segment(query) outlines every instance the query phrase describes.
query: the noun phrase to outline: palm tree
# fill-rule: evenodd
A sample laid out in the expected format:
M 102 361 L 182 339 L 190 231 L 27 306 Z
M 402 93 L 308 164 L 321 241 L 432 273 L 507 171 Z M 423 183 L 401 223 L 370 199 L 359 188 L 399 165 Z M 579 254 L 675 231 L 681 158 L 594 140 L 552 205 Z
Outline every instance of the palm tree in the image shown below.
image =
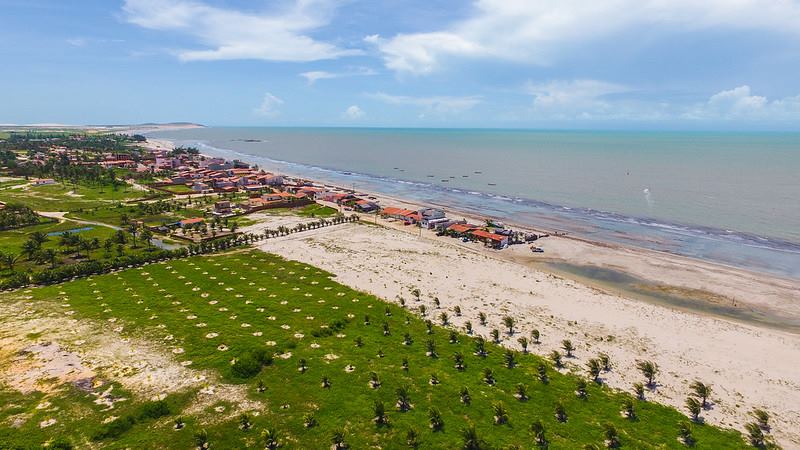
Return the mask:
M 454 306 L 453 310 L 456 317 L 461 317 L 462 313 L 461 309 L 459 305 L 455 305 L 457 306 Z
M 194 434 L 194 438 L 195 444 L 197 449 L 202 450 L 208 449 L 210 444 L 208 440 L 208 433 L 204 429 Z M 277 448 L 276 446 L 271 448 Z
M 446 312 L 441 312 L 439 318 L 440 316 L 440 319 L 442 326 L 446 326 L 448 324 L 449 318 Z
M 485 367 L 482 374 L 482 379 L 485 383 L 489 385 L 494 385 L 495 381 L 491 368 Z
M 383 334 L 384 336 L 388 336 L 390 335 L 390 331 L 389 324 L 386 322 L 384 322 L 382 326 L 383 330 Z
M 601 370 L 601 364 L 599 360 L 592 358 L 587 363 L 587 369 L 590 377 L 595 383 L 599 383 L 599 377 Z
M 321 387 L 324 388 L 329 388 L 331 387 L 331 383 L 329 377 L 325 375 L 323 375 L 321 379 Z
M 540 343 L 539 339 L 540 337 L 540 333 L 538 329 L 535 329 L 531 331 L 531 337 L 534 344 L 538 344 Z
M 701 399 L 701 404 L 703 408 L 707 408 L 707 400 L 710 395 L 712 391 L 711 386 L 703 383 L 698 380 L 696 380 L 690 384 L 690 388 L 693 390 L 693 394 Z
M 240 423 L 239 428 L 245 431 L 249 430 L 252 426 L 251 422 L 250 417 L 248 414 L 244 413 L 244 414 L 240 415 L 239 422 Z
M 689 446 L 693 446 L 694 444 L 693 432 L 692 427 L 690 423 L 686 421 L 681 421 L 678 425 L 678 438 L 684 445 Z
M 752 413 L 760 427 L 765 430 L 769 430 L 770 426 L 769 425 L 769 420 L 770 416 L 768 412 L 762 409 L 756 408 Z
M 21 256 L 22 255 L 8 252 L 0 254 L 0 262 L 8 267 L 9 270 L 14 271 L 14 266 Z
M 576 383 L 576 389 L 575 393 L 578 398 L 585 399 L 587 398 L 587 392 L 586 390 L 587 386 L 585 381 L 581 379 L 579 379 Z
M 421 293 L 419 289 L 415 287 L 413 288 L 411 288 L 410 291 L 411 295 L 415 297 L 416 301 L 418 302 L 420 301 Z
M 557 350 L 553 350 L 549 355 L 551 360 L 554 364 L 556 368 L 562 368 L 563 366 L 562 358 L 561 354 Z
M 656 375 L 659 371 L 657 364 L 650 361 L 640 361 L 637 363 L 637 367 L 647 380 L 647 386 L 652 387 L 654 386 L 655 378 Z
M 496 425 L 500 425 L 504 424 L 508 422 L 508 413 L 505 406 L 503 402 L 497 402 L 493 404 L 494 418 L 494 422 Z
M 528 340 L 529 339 L 524 336 L 520 337 L 517 341 L 519 343 L 522 348 L 522 352 L 525 354 L 529 353 L 528 352 L 528 346 L 529 342 Z
M 41 253 L 41 258 L 45 261 L 50 263 L 51 270 L 56 267 L 56 263 L 58 259 L 57 254 L 53 249 L 44 249 Z
M 765 437 L 763 431 L 758 423 L 746 423 L 745 428 L 747 432 L 747 437 L 749 442 L 753 447 L 760 448 L 765 448 Z
M 424 317 L 426 314 L 427 307 L 423 304 L 421 305 L 419 305 L 418 309 L 420 313 L 420 315 Z
M 405 412 L 411 409 L 412 405 L 410 404 L 410 400 L 408 392 L 408 388 L 404 386 L 396 388 L 396 392 L 397 400 L 396 406 L 401 412 Z
M 182 416 L 178 416 L 174 421 L 174 429 L 176 430 L 180 430 L 184 428 L 185 424 Z
M 604 427 L 604 432 L 605 444 L 607 448 L 620 448 L 621 444 L 618 433 L 615 427 L 611 424 L 606 424 Z
M 508 335 L 513 335 L 514 333 L 514 329 L 515 321 L 513 317 L 509 316 L 505 316 L 503 319 L 504 324 L 508 330 Z
M 406 332 L 404 336 L 403 345 L 411 345 L 413 342 L 413 340 L 410 334 L 411 333 Z
M 379 426 L 388 424 L 388 418 L 386 414 L 385 409 L 383 402 L 376 400 L 374 403 L 373 411 L 374 411 L 373 417 L 373 421 Z
M 389 317 L 389 316 L 393 315 L 392 314 L 391 310 L 389 306 L 386 306 L 385 309 L 385 316 Z
M 611 370 L 611 363 L 609 355 L 605 353 L 601 353 L 598 355 L 598 359 L 602 367 L 603 371 L 607 372 Z
M 152 246 L 153 233 L 148 229 L 146 228 L 142 231 L 141 235 L 141 239 L 145 241 L 148 247 L 149 248 L 153 247 Z
M 471 397 L 469 391 L 467 387 L 462 387 L 460 391 L 460 399 L 463 404 L 468 405 L 471 403 Z
M 622 406 L 622 412 L 627 418 L 632 420 L 636 418 L 634 400 L 630 398 L 624 398 Z
M 573 356 L 572 353 L 575 349 L 571 341 L 569 340 L 563 340 L 562 343 L 562 348 L 566 353 L 566 357 L 568 357 L 569 358 Z
M 462 450 L 488 450 L 489 446 L 484 440 L 479 437 L 475 428 L 472 424 L 462 430 L 461 434 L 462 436 Z
M 346 443 L 345 438 L 346 437 L 344 429 L 339 428 L 332 433 L 331 440 L 333 450 L 345 450 L 349 448 L 349 445 Z
M 487 352 L 485 348 L 485 340 L 481 337 L 480 336 L 476 338 L 475 343 L 475 350 L 474 355 L 482 357 L 486 357 L 488 353 Z
M 430 377 L 429 380 L 429 384 L 432 385 L 438 385 L 440 382 L 437 374 L 433 373 Z
M 441 415 L 440 411 L 435 407 L 431 407 L 428 411 L 430 428 L 435 432 L 442 430 L 444 426 L 444 422 Z
M 419 437 L 419 433 L 414 428 L 410 428 L 406 434 L 406 443 L 410 448 L 415 449 L 420 446 Z
M 404 357 L 402 360 L 402 368 L 404 371 L 408 371 L 409 370 L 409 366 L 408 359 Z
M 546 367 L 545 364 L 539 364 L 537 368 L 538 377 L 540 381 L 544 384 L 548 384 L 549 380 Z
M 436 309 L 440 308 L 440 299 L 439 301 L 438 297 L 434 297 L 433 301 Z
M 528 400 L 527 391 L 527 389 L 525 385 L 521 383 L 518 383 L 515 388 L 515 396 L 518 400 L 523 401 L 524 401 Z
M 692 397 L 688 397 L 685 402 L 686 408 L 690 413 L 693 421 L 698 422 L 699 420 L 699 416 L 702 410 L 702 406 L 700 402 L 696 399 Z
M 363 339 L 361 336 L 357 336 L 354 341 L 355 346 L 358 347 L 362 347 L 364 344 Z
M 427 334 L 433 334 L 434 332 L 433 328 L 433 324 L 431 320 L 426 320 L 425 323 L 427 331 Z
M 369 384 L 371 388 L 376 389 L 381 386 L 381 383 L 378 376 L 376 372 L 370 372 L 370 379 Z
M 530 430 L 534 437 L 536 445 L 540 447 L 547 447 L 547 442 L 545 434 L 545 428 L 540 420 L 535 420 L 531 425 Z
M 470 321 L 466 321 L 465 324 L 465 330 L 468 335 L 472 335 L 473 333 L 473 329 L 472 322 Z
M 436 353 L 436 348 L 434 339 L 428 339 L 426 343 L 426 356 L 428 356 L 432 358 L 437 358 L 438 356 L 437 351 Z
M 566 411 L 562 403 L 563 402 L 557 402 L 554 408 L 554 413 L 555 417 L 558 421 L 563 423 L 567 421 L 568 419 Z
M 364 314 L 364 325 L 366 326 L 370 325 L 370 319 L 369 315 Z
M 264 384 L 262 380 L 259 380 L 257 384 L 257 391 L 258 393 L 262 393 L 266 390 L 266 386 Z
M 464 357 L 462 353 L 460 352 L 455 352 L 453 356 L 453 357 L 455 364 L 454 366 L 457 370 L 462 371 L 465 369 L 464 362 Z
M 307 413 L 303 415 L 303 426 L 307 428 L 313 428 L 318 425 L 317 424 L 317 418 L 313 416 L 315 415 L 312 413 Z
M 138 232 L 138 228 L 136 224 L 132 223 L 127 226 L 127 231 L 131 234 L 132 238 L 132 244 L 133 248 L 137 248 L 137 243 L 136 241 Z
M 485 326 L 487 322 L 487 317 L 485 313 L 481 312 L 479 314 L 479 324 Z
M 491 334 L 493 342 L 498 343 L 500 342 L 500 335 L 499 330 L 495 329 L 494 328 L 491 332 Z
M 301 371 L 299 372 L 304 373 L 307 369 L 307 363 L 305 359 L 301 358 L 298 362 L 298 371 Z
M 645 400 L 645 388 L 643 384 L 638 382 L 633 383 L 634 393 L 636 394 L 636 398 L 640 400 Z
M 454 344 L 458 343 L 458 334 L 455 330 L 451 330 L 449 334 L 449 338 L 448 340 L 450 344 Z
M 507 349 L 504 354 L 504 362 L 506 367 L 510 369 L 515 367 L 516 363 L 516 355 L 514 351 L 510 349 Z

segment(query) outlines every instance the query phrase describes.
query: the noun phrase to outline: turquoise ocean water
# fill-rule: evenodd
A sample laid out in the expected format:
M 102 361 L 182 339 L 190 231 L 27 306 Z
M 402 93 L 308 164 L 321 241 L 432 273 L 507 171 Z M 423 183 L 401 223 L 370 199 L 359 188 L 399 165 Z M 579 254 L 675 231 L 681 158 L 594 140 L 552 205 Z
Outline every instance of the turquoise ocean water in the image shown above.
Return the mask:
M 732 133 L 407 129 L 295 128 L 241 128 L 229 127 L 160 132 L 151 135 L 174 140 L 177 144 L 198 146 L 205 153 L 246 160 L 270 168 L 321 180 L 421 201 L 447 205 L 541 228 L 565 231 L 592 239 L 650 248 L 800 279 L 800 133 Z

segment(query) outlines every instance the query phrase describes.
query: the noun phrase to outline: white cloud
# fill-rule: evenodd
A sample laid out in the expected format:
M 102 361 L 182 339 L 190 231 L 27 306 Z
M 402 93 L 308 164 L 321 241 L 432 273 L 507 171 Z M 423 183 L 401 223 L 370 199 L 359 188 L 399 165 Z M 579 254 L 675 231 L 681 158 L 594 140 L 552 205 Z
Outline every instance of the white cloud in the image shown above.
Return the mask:
M 544 65 L 551 63 L 567 47 L 640 27 L 659 28 L 666 32 L 712 28 L 749 29 L 786 32 L 800 34 L 800 3 L 789 0 L 611 0 L 604 1 L 582 0 L 475 0 L 473 15 L 444 29 L 427 32 L 397 35 L 387 40 L 375 35 L 369 36 L 364 40 L 379 47 L 388 68 L 401 72 L 424 74 L 436 70 L 447 58 L 492 58 Z
M 324 71 L 312 71 L 300 73 L 299 75 L 307 80 L 308 84 L 312 85 L 319 80 L 339 78 L 358 76 L 369 76 L 378 74 L 375 70 L 367 67 L 360 67 L 344 72 L 336 72 L 336 73 Z
M 442 114 L 458 113 L 466 111 L 481 103 L 482 99 L 478 96 L 462 96 L 458 97 L 446 96 L 418 97 L 392 95 L 380 92 L 368 95 L 372 98 L 391 105 L 410 106 L 414 106 L 422 108 L 426 111 Z
M 261 103 L 254 111 L 256 114 L 267 117 L 276 117 L 281 113 L 278 109 L 280 105 L 284 104 L 284 101 L 276 96 L 266 91 Z
M 744 85 L 729 90 L 725 90 L 711 96 L 706 103 L 696 105 L 683 114 L 682 118 L 699 120 L 708 119 L 731 120 L 743 119 L 750 120 L 772 120 L 779 121 L 800 119 L 800 96 L 788 97 L 771 101 L 763 96 L 753 95 L 749 86 Z
M 71 38 L 66 40 L 67 44 L 68 44 L 75 47 L 83 47 L 87 45 L 87 39 L 83 38 Z
M 365 114 L 363 110 L 359 106 L 355 105 L 351 105 L 346 109 L 344 113 L 344 117 L 348 119 L 354 120 L 362 118 Z
M 284 9 L 258 13 L 233 10 L 210 6 L 202 2 L 190 0 L 125 0 L 123 8 L 128 21 L 145 28 L 183 33 L 194 37 L 206 48 L 198 50 L 179 50 L 178 55 L 183 61 L 207 60 L 256 59 L 278 61 L 311 61 L 337 58 L 350 55 L 362 54 L 360 50 L 339 48 L 335 45 L 313 39 L 308 34 L 330 23 L 334 6 L 331 0 L 296 0 L 292 6 Z
M 609 100 L 608 96 L 629 91 L 627 87 L 616 84 L 594 80 L 558 80 L 541 84 L 530 82 L 526 85 L 526 91 L 534 97 L 533 108 L 536 113 L 551 117 L 574 117 L 578 116 L 584 118 L 600 114 L 604 115 L 614 108 Z

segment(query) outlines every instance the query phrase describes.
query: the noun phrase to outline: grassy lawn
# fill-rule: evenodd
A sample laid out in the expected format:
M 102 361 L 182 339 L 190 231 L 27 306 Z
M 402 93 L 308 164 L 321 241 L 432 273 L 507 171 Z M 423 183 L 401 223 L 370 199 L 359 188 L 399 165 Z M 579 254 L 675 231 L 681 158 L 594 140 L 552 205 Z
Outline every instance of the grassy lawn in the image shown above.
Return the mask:
M 35 225 L 13 230 L 8 230 L 0 232 L 0 251 L 15 253 L 19 253 L 24 243 L 32 232 L 40 231 L 46 233 L 55 233 L 73 230 L 80 230 L 79 235 L 87 239 L 97 238 L 103 240 L 111 236 L 115 232 L 111 228 L 95 226 L 86 231 L 89 226 L 75 222 L 67 221 L 60 223 L 54 221 L 52 222 Z M 50 236 L 48 241 L 43 244 L 42 248 L 56 248 L 60 236 Z
M 542 420 L 551 448 L 576 449 L 587 443 L 603 444 L 603 425 L 610 422 L 618 429 L 623 448 L 683 448 L 676 438 L 679 423 L 686 417 L 675 409 L 636 400 L 637 419 L 631 421 L 619 414 L 624 399 L 631 397 L 588 382 L 588 399 L 580 399 L 574 394 L 577 378 L 559 373 L 548 363 L 533 355 L 516 354 L 516 367 L 506 368 L 503 348 L 487 342 L 488 357 L 474 356 L 475 339 L 460 333 L 454 343 L 449 342 L 450 330 L 435 325 L 430 335 L 423 320 L 410 311 L 336 283 L 332 275 L 310 266 L 256 251 L 176 260 L 30 291 L 30 304 L 58 315 L 74 310 L 73 318 L 124 325 L 122 335 L 150 339 L 179 361 L 191 361 L 191 368 L 217 371 L 225 381 L 245 386 L 251 399 L 264 402 L 265 410 L 251 418 L 253 426 L 249 431 L 240 430 L 237 418 L 221 420 L 213 408 L 187 413 L 190 393 L 174 394 L 166 399 L 171 411 L 168 418 L 140 421 L 113 441 L 114 448 L 194 448 L 192 434 L 205 428 L 212 448 L 264 448 L 259 433 L 273 426 L 285 448 L 330 448 L 333 430 L 343 428 L 350 448 L 408 448 L 405 435 L 411 427 L 419 433 L 420 448 L 461 448 L 461 429 L 473 424 L 479 435 L 497 449 L 514 443 L 530 449 L 533 441 L 529 428 L 534 420 Z M 21 413 L 29 417 L 17 430 L 0 429 L 0 448 L 3 439 L 21 447 L 37 447 L 53 436 L 67 437 L 78 448 L 89 447 L 90 436 L 105 426 L 101 423 L 110 417 L 137 414 L 146 399 L 134 398 L 111 411 L 92 403 L 90 396 L 67 387 L 47 397 L 58 408 L 37 409 L 43 394 L 24 396 L 5 390 L 0 397 L 0 424 Z M 740 434 L 705 425 L 693 425 L 697 448 L 722 449 L 744 447 Z M 254 351 L 274 355 L 274 361 L 249 378 L 235 375 L 233 361 L 251 361 Z M 374 401 L 384 402 L 389 424 L 379 427 L 372 421 Z M 406 386 L 412 407 L 408 412 L 398 412 L 396 390 Z M 438 408 L 445 423 L 441 431 L 431 431 L 428 420 L 430 407 Z M 508 410 L 508 424 L 495 426 L 493 404 L 501 401 Z M 569 418 L 563 424 L 554 418 L 554 406 L 561 401 Z M 172 429 L 171 419 L 182 413 L 188 426 L 179 432 Z M 453 353 L 462 352 L 467 367 L 462 371 L 454 369 Z M 497 383 L 489 386 L 481 379 L 484 368 L 492 368 Z M 514 395 L 517 384 L 527 385 L 528 401 L 519 401 Z M 550 380 L 545 384 L 537 379 L 537 366 L 544 363 Z M 472 401 L 468 406 L 459 401 L 462 387 L 468 388 Z M 438 358 L 425 356 L 429 339 L 434 341 Z M 318 425 L 306 429 L 303 416 L 313 413 Z M 368 385 L 373 371 L 382 384 L 376 389 Z M 40 421 L 57 419 L 53 426 L 39 428 Z M 320 379 L 329 377 L 331 388 L 321 388 Z M 308 363 L 305 373 L 298 370 L 300 359 Z M 405 332 L 414 342 L 403 346 Z M 257 390 L 259 380 L 267 387 L 264 393 Z M 434 373 L 441 384 L 428 383 Z M 430 307 L 429 317 L 443 312 Z M 405 358 L 410 369 L 401 369 Z
M 313 217 L 324 218 L 331 217 L 336 215 L 338 211 L 336 209 L 314 203 L 295 210 L 293 212 L 301 216 L 308 217 Z
M 172 185 L 168 186 L 164 186 L 161 188 L 175 194 L 187 194 L 196 192 L 190 187 L 185 185 Z
M 56 184 L 34 187 L 32 186 L 26 189 L 12 189 L 0 190 L 0 201 L 21 203 L 39 211 L 72 211 L 84 208 L 90 208 L 103 204 L 134 199 L 141 197 L 145 195 L 142 191 L 136 190 L 127 185 L 119 186 L 116 191 L 108 187 L 100 187 L 80 185 L 75 186 L 69 185 Z

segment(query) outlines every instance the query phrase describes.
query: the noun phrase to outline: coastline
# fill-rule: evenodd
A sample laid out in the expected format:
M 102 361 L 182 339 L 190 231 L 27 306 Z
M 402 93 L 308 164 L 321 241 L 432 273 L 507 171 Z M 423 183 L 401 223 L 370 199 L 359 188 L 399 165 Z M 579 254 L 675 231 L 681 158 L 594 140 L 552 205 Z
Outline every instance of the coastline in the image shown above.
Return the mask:
M 379 219 L 368 218 L 365 222 L 377 221 L 379 226 L 351 225 L 339 230 L 307 232 L 297 236 L 275 239 L 258 246 L 263 250 L 317 266 L 334 273 L 341 282 L 393 302 L 408 294 L 408 286 L 417 286 L 429 295 L 441 298 L 444 307 L 459 305 L 472 320 L 480 309 L 490 314 L 489 326 L 476 328 L 477 333 L 488 336 L 490 327 L 500 325 L 503 314 L 512 314 L 521 319 L 520 330 L 526 334 L 536 327 L 546 336 L 534 351 L 545 356 L 567 338 L 580 342 L 577 360 L 569 362 L 567 371 L 584 372 L 584 358 L 599 350 L 610 354 L 617 368 L 603 381 L 612 388 L 627 390 L 639 377 L 634 364 L 640 359 L 652 359 L 662 368 L 661 385 L 648 398 L 681 409 L 691 381 L 697 379 L 714 384 L 714 407 L 703 414 L 710 423 L 742 429 L 753 407 L 766 408 L 776 416 L 775 436 L 785 448 L 800 448 L 800 413 L 794 405 L 800 404 L 800 380 L 793 363 L 800 358 L 800 334 L 790 328 L 769 325 L 743 317 L 730 317 L 694 304 L 682 307 L 633 295 L 612 282 L 606 284 L 557 271 L 546 264 L 565 261 L 584 268 L 595 266 L 635 276 L 653 289 L 674 289 L 682 293 L 695 292 L 697 302 L 727 302 L 734 298 L 740 311 L 771 311 L 776 317 L 800 317 L 795 300 L 800 297 L 797 282 L 666 253 L 595 242 L 574 235 L 543 238 L 535 244 L 544 248 L 546 261 L 521 245 L 495 251 Z M 374 193 L 383 205 L 418 207 L 419 203 Z M 276 226 L 269 221 L 280 220 L 265 216 L 243 231 L 255 232 Z M 476 222 L 479 218 L 464 210 L 463 217 Z M 155 139 L 153 144 L 168 147 L 172 142 Z M 450 216 L 460 217 L 463 213 L 447 208 Z M 461 326 L 465 320 L 453 318 L 454 325 Z M 516 348 L 512 339 L 504 344 Z

